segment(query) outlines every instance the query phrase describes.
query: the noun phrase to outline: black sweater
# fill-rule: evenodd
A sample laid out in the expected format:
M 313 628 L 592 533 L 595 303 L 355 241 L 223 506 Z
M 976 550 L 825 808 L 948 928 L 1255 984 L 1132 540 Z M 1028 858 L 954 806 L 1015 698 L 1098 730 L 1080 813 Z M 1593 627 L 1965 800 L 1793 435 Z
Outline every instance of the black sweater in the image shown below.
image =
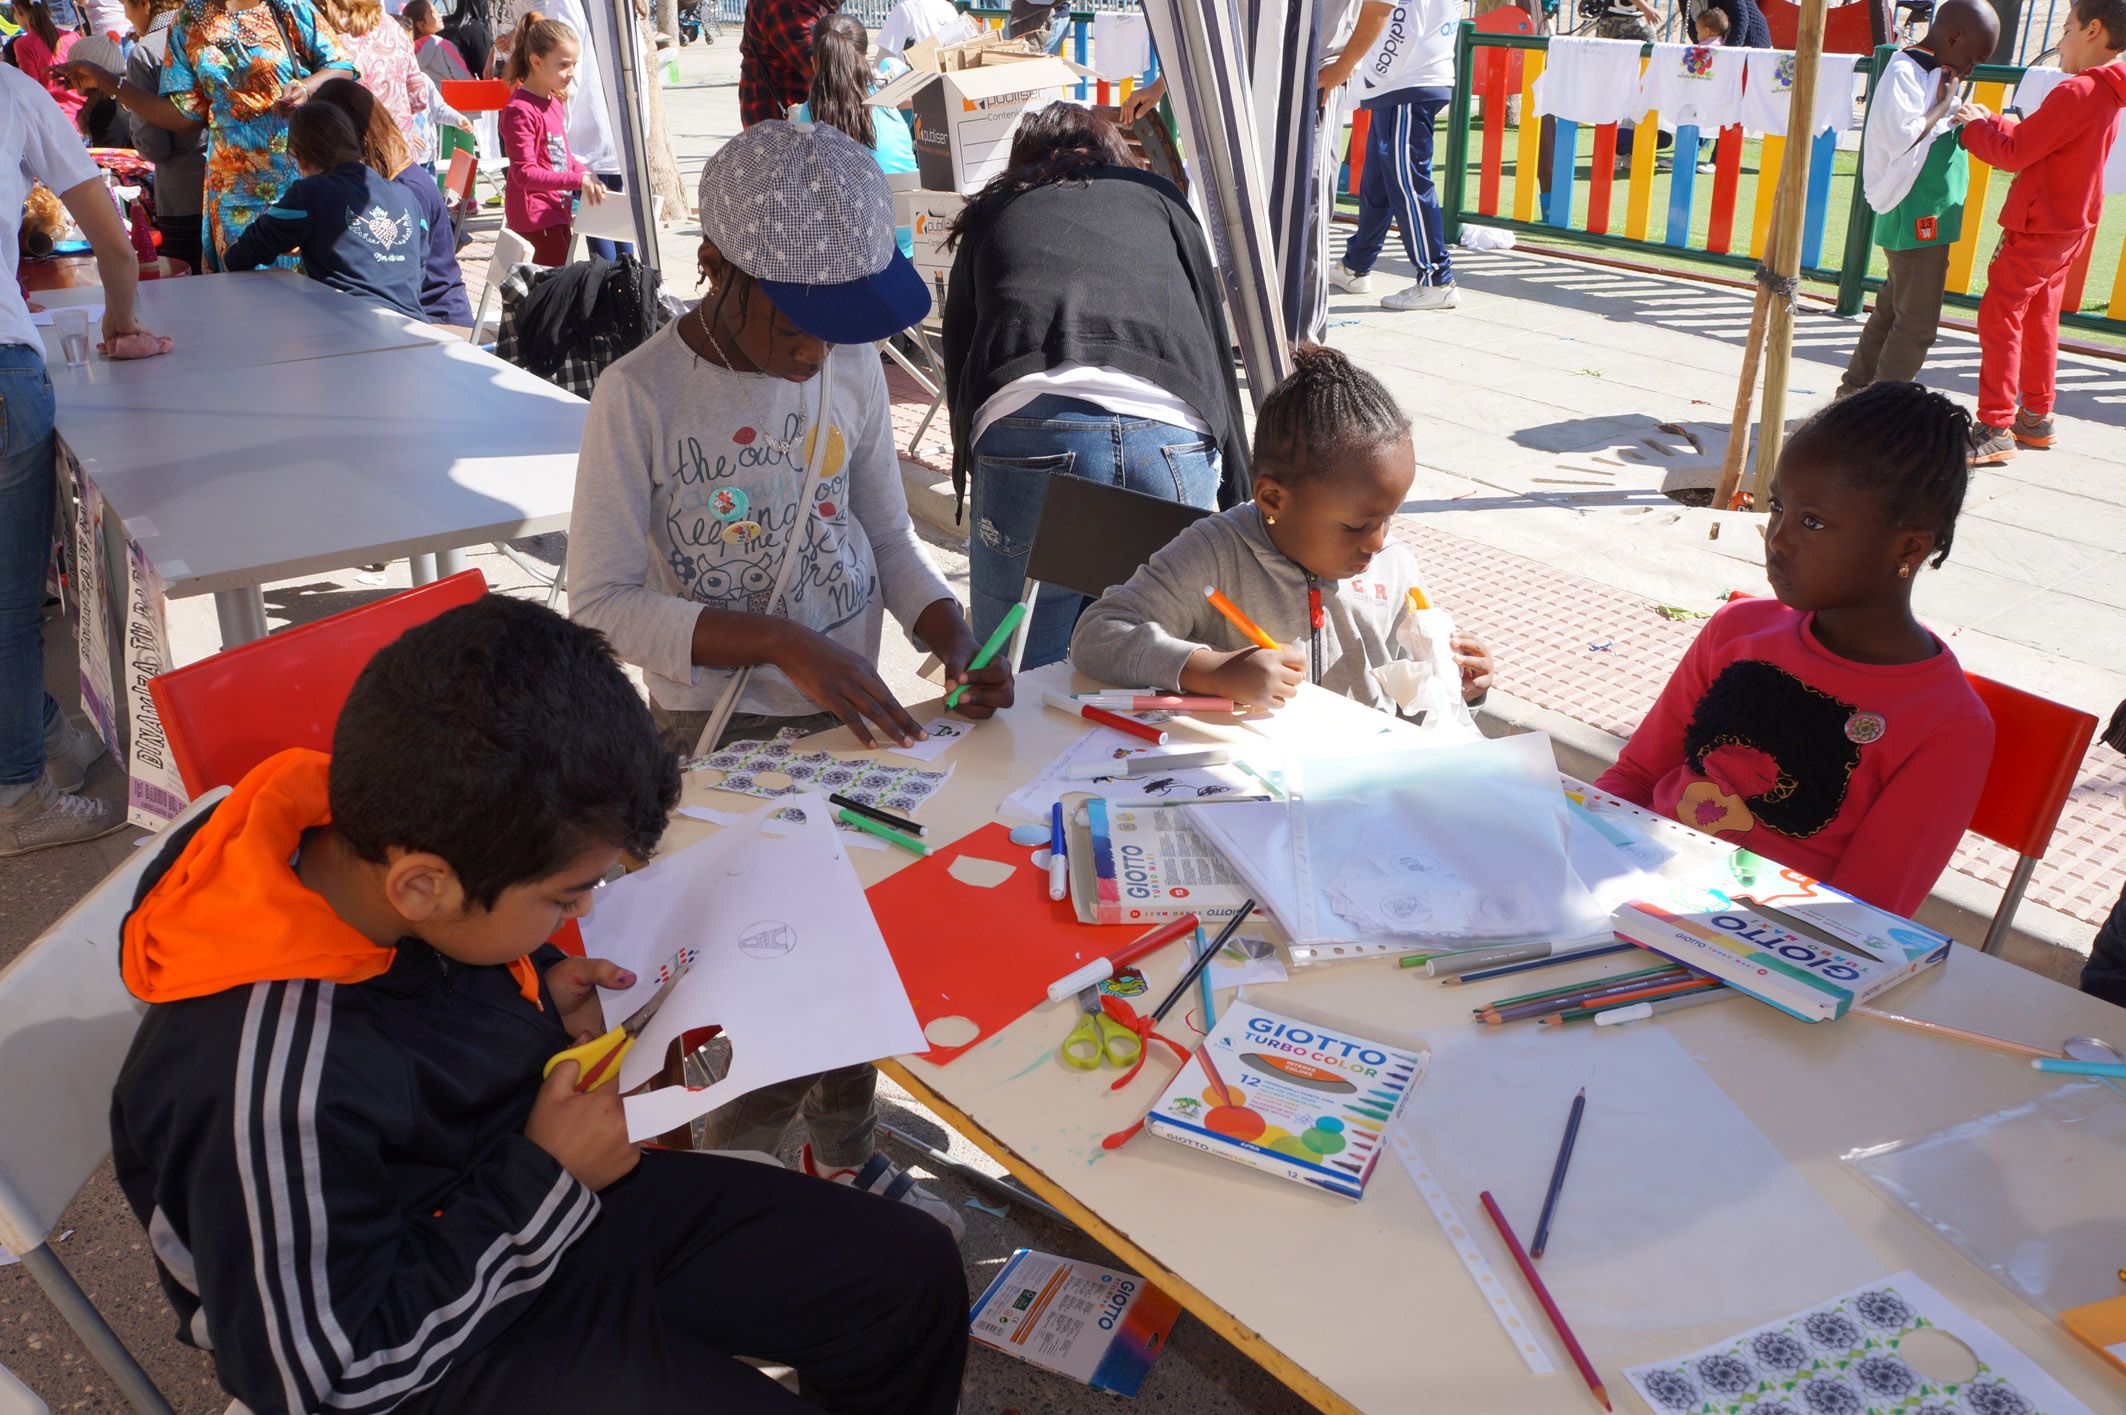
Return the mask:
M 1084 182 L 1057 183 L 1004 199 L 979 218 L 958 247 L 943 315 L 943 351 L 957 493 L 964 497 L 974 416 L 991 396 L 1015 380 L 1068 362 L 1109 366 L 1163 388 L 1187 402 L 1209 427 L 1222 455 L 1221 508 L 1250 495 L 1245 426 L 1220 287 L 1204 234 L 1176 188 L 1162 178 L 1124 167 L 1103 167 Z

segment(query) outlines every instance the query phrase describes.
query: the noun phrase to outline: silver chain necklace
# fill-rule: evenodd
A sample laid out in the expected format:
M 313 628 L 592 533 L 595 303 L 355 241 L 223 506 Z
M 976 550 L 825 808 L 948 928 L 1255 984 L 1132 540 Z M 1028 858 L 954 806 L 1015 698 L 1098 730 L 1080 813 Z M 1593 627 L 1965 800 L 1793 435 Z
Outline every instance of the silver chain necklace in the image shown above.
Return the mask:
M 790 437 L 779 439 L 768 435 L 763 429 L 758 435 L 759 442 L 787 459 L 804 440 L 807 429 L 804 423 L 803 397 L 800 393 L 797 428 Z M 705 301 L 696 305 L 694 312 L 697 324 L 715 354 L 721 366 L 731 373 L 738 373 L 715 335 L 705 312 Z M 752 377 L 761 378 L 767 376 L 756 372 Z

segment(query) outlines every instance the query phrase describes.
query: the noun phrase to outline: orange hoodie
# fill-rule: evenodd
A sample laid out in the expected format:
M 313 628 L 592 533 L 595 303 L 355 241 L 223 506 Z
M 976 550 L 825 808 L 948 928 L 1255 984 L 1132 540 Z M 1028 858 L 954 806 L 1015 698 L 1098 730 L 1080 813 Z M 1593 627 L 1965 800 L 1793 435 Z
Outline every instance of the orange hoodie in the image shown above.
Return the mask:
M 132 994 L 151 1004 L 200 997 L 262 981 L 311 979 L 352 985 L 379 976 L 390 968 L 397 949 L 375 943 L 342 920 L 325 899 L 301 883 L 292 864 L 306 830 L 330 823 L 328 788 L 330 756 L 312 750 L 291 748 L 256 766 L 205 819 L 161 878 L 127 918 L 122 935 L 122 977 Z M 528 956 L 508 965 L 526 998 L 539 1003 L 539 978 Z

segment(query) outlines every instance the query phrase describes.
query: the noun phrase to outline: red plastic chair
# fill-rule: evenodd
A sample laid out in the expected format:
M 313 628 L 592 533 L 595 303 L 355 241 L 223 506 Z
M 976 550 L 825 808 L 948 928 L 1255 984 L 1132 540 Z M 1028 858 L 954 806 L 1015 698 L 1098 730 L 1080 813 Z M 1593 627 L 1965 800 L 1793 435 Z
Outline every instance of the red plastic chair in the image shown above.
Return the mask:
M 329 750 L 337 717 L 357 676 L 376 652 L 410 628 L 483 596 L 488 588 L 480 570 L 468 571 L 222 652 L 210 658 L 154 677 L 148 685 L 186 791 L 195 797 L 217 786 L 233 786 L 253 767 L 275 753 L 295 746 Z
M 1999 953 L 2035 867 L 2046 852 L 2098 723 L 2093 715 L 1971 673 L 1966 676 L 1995 723 L 1995 743 L 1983 790 L 1968 830 L 2016 852 L 2019 858 L 1981 946 L 1987 954 Z

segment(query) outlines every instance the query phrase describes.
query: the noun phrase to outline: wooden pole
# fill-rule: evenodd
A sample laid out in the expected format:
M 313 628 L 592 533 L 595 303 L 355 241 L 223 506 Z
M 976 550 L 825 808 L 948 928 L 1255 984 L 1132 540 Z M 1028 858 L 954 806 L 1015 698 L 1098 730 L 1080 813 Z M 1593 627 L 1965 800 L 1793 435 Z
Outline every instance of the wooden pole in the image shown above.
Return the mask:
M 1804 0 L 1797 39 L 1795 79 L 1790 100 L 1787 149 L 1773 218 L 1775 234 L 1769 265 L 1775 278 L 1789 286 L 1797 279 L 1814 121 L 1815 98 L 1826 15 L 1826 0 Z M 1762 425 L 1751 488 L 1757 505 L 1765 504 L 1771 474 L 1783 444 L 1786 396 L 1789 386 L 1795 303 L 1790 295 L 1772 294 L 1764 370 Z

